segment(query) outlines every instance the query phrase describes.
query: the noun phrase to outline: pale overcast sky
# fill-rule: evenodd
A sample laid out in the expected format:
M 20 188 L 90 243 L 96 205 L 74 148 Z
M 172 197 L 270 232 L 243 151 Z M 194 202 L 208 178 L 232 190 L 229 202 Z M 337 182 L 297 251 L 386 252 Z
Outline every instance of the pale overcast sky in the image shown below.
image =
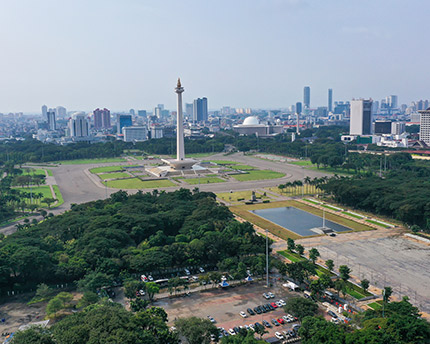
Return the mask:
M 400 103 L 430 98 L 429 73 L 430 0 L 112 0 L 0 0 L 0 112 L 39 112 L 42 103 L 52 107 L 63 104 L 68 110 L 91 110 L 97 107 L 106 107 L 113 110 L 150 109 L 162 102 L 170 109 L 174 109 L 176 77 L 180 76 L 185 88 L 184 101 L 189 102 L 198 97 L 208 96 L 210 110 L 223 106 L 265 108 L 287 107 L 303 98 L 303 86 L 311 86 L 311 106 L 326 105 L 328 88 L 334 88 L 334 100 L 349 100 L 354 97 L 371 97 L 377 100 L 391 94 L 398 94 Z

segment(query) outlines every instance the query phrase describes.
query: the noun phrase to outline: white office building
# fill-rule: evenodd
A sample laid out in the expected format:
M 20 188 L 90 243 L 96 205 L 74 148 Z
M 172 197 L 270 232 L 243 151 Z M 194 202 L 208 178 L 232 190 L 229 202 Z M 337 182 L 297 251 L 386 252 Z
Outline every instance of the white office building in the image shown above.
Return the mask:
M 151 137 L 152 139 L 156 139 L 163 138 L 163 128 L 159 127 L 151 127 Z
M 350 135 L 372 135 L 372 100 L 358 99 L 360 100 L 352 100 L 350 104 Z
M 124 142 L 135 142 L 146 141 L 148 138 L 148 130 L 146 126 L 143 126 L 139 127 L 135 126 L 133 127 L 124 127 L 122 128 L 122 132 L 124 136 Z
M 399 135 L 403 134 L 406 130 L 405 122 L 392 122 L 391 127 L 391 133 L 394 135 Z
M 428 110 L 423 110 L 419 111 L 420 115 L 420 140 L 424 141 L 427 145 L 430 145 L 430 108 L 426 109 Z
M 47 116 L 48 130 L 53 131 L 57 130 L 56 129 L 56 110 L 50 108 L 47 112 Z
M 87 116 L 82 112 L 78 112 L 73 114 L 69 121 L 69 125 L 70 135 L 73 138 L 80 139 L 84 139 L 89 137 L 90 136 L 89 131 L 89 122 Z

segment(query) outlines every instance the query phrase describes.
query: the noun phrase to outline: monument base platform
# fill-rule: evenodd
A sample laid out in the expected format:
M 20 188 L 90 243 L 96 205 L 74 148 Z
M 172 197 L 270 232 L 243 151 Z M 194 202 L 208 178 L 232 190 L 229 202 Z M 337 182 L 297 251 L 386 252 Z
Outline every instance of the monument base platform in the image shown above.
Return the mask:
M 177 170 L 188 170 L 192 169 L 192 166 L 198 163 L 198 161 L 193 159 L 187 158 L 186 158 L 182 160 L 172 159 L 162 159 L 162 161 L 168 164 L 172 169 Z

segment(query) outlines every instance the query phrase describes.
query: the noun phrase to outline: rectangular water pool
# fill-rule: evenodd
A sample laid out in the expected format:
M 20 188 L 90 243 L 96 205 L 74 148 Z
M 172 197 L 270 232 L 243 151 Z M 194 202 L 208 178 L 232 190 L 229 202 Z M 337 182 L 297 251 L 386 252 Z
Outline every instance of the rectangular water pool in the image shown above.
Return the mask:
M 280 208 L 274 208 L 254 210 L 250 211 L 253 213 L 282 227 L 302 236 L 309 236 L 317 234 L 311 230 L 312 228 L 321 227 L 323 226 L 323 218 L 293 207 L 282 207 Z M 328 220 L 326 218 L 325 222 L 325 226 L 336 232 L 350 231 L 352 229 Z

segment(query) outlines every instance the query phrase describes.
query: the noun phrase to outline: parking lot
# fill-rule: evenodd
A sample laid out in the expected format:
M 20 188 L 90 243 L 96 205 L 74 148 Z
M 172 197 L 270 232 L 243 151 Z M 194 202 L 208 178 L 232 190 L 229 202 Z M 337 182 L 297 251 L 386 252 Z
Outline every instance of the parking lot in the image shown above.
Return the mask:
M 272 311 L 252 316 L 248 314 L 247 309 L 282 299 L 285 301 L 290 297 L 302 295 L 301 294 L 285 290 L 281 285 L 270 288 L 266 288 L 264 284 L 254 282 L 253 284 L 240 286 L 232 288 L 191 293 L 191 296 L 157 300 L 153 305 L 163 307 L 169 315 L 169 325 L 172 325 L 177 318 L 181 318 L 194 316 L 204 318 L 210 316 L 215 319 L 217 327 L 223 327 L 227 332 L 230 328 L 252 324 L 256 322 L 262 323 L 263 319 L 271 323 L 271 320 L 280 318 L 286 314 L 282 308 L 278 308 Z M 285 324 L 269 328 L 269 334 L 265 334 L 263 338 L 273 337 L 276 331 L 280 332 L 291 329 L 294 323 Z M 268 300 L 263 297 L 263 293 L 266 293 L 270 291 L 275 294 L 275 298 Z M 243 311 L 247 314 L 247 318 L 242 318 L 239 313 Z

